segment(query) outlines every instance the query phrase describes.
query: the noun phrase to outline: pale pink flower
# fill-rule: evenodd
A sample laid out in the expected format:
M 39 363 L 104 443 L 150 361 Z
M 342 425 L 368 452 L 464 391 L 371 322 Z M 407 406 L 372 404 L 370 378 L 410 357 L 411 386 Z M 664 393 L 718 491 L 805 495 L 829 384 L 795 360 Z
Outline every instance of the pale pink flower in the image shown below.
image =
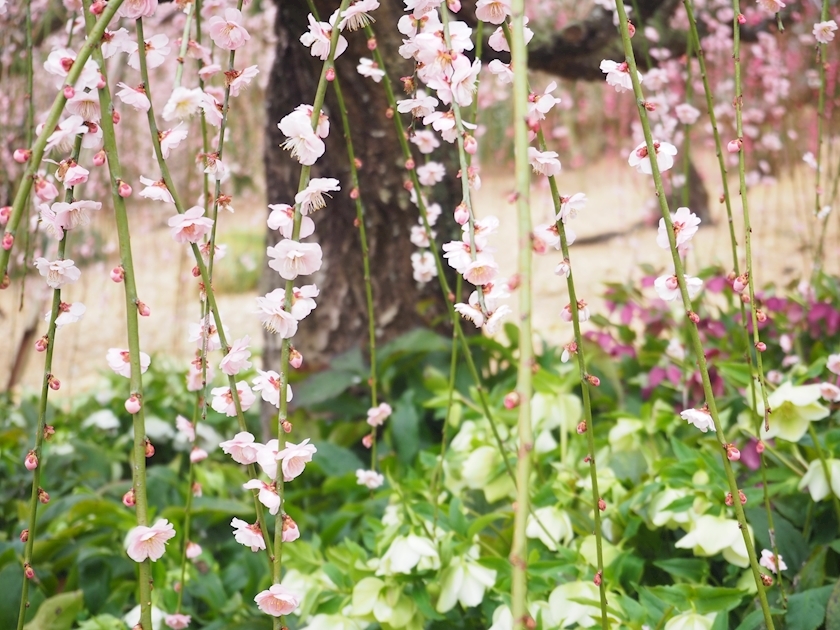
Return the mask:
M 700 111 L 688 103 L 682 103 L 677 105 L 674 109 L 675 114 L 677 118 L 682 124 L 691 125 L 697 121 L 700 115 Z
M 332 27 L 330 23 L 317 21 L 312 14 L 308 14 L 309 27 L 309 31 L 300 36 L 300 42 L 305 46 L 310 48 L 311 55 L 325 61 L 329 57 L 331 41 Z M 336 59 L 346 50 L 348 45 L 347 41 L 343 36 L 339 35 L 333 59 Z
M 418 248 L 429 248 L 431 240 L 435 238 L 436 234 L 433 230 L 430 234 L 423 225 L 414 225 L 411 229 L 410 241 Z
M 443 164 L 434 161 L 430 161 L 416 168 L 418 178 L 421 184 L 425 186 L 433 186 L 444 179 L 445 175 L 445 168 Z
M 206 92 L 202 94 L 199 106 L 202 110 L 206 121 L 210 124 L 219 128 L 223 119 L 222 113 L 223 105 L 211 94 Z
M 828 356 L 826 366 L 829 371 L 837 375 L 840 375 L 840 354 L 832 354 Z
M 384 476 L 373 470 L 358 469 L 356 472 L 357 480 L 357 484 L 365 486 L 372 490 L 381 486 L 384 482 Z
M 189 442 L 194 442 L 196 438 L 195 429 L 193 423 L 181 415 L 176 415 L 176 428 L 180 433 L 184 434 Z
M 80 278 L 81 272 L 75 265 L 73 260 L 69 259 L 62 260 L 50 261 L 42 257 L 35 259 L 35 265 L 41 276 L 45 277 L 47 283 L 51 288 L 56 289 L 65 284 L 70 284 L 75 282 Z
M 223 413 L 230 417 L 236 417 L 237 411 L 232 392 L 230 387 L 219 387 L 211 389 L 211 394 L 213 398 L 211 406 L 216 412 Z M 243 412 L 248 410 L 252 406 L 255 401 L 255 397 L 248 383 L 244 381 L 238 381 L 236 387 L 241 409 Z
M 507 305 L 501 305 L 492 312 L 483 327 L 486 332 L 491 335 L 495 334 L 498 330 L 502 322 L 512 313 L 512 309 Z
M 253 479 L 243 484 L 243 489 L 255 489 L 259 491 L 258 498 L 261 504 L 268 508 L 271 515 L 276 515 L 280 507 L 281 501 L 274 484 L 269 484 L 257 479 Z
M 222 372 L 230 376 L 234 376 L 242 370 L 251 367 L 251 362 L 247 360 L 251 357 L 251 352 L 248 350 L 250 342 L 250 338 L 247 334 L 245 337 L 234 341 L 230 349 L 221 362 L 219 366 Z
M 280 404 L 280 393 L 281 378 L 280 374 L 272 370 L 265 371 L 257 369 L 259 375 L 253 379 L 253 390 L 260 393 L 263 400 L 279 408 Z M 286 388 L 287 394 L 286 398 L 287 402 L 291 401 L 293 397 L 291 386 L 287 384 Z
M 781 11 L 786 5 L 782 0 L 756 0 L 757 3 L 762 10 L 768 13 L 775 14 Z
M 467 303 L 456 303 L 454 306 L 454 310 L 460 314 L 464 318 L 472 322 L 477 328 L 481 328 L 485 322 L 485 317 L 481 310 Z
M 826 400 L 830 402 L 840 402 L 840 388 L 833 384 L 826 382 L 820 384 L 820 389 L 821 397 Z
M 502 24 L 511 13 L 511 9 L 510 0 L 478 0 L 475 10 L 476 16 L 479 20 L 497 25 Z
M 545 254 L 551 248 L 560 249 L 561 243 L 560 236 L 556 224 L 553 223 L 549 224 L 539 224 L 533 228 L 532 237 L 532 248 L 535 254 Z M 566 228 L 567 241 L 569 245 L 574 239 L 569 239 L 570 230 Z
M 300 602 L 300 598 L 281 584 L 274 584 L 270 588 L 259 593 L 254 599 L 261 611 L 269 615 L 276 617 L 280 617 L 292 613 L 298 606 Z
M 296 194 L 295 201 L 300 207 L 300 211 L 302 215 L 307 215 L 325 207 L 327 202 L 324 199 L 324 195 L 331 196 L 326 193 L 340 190 L 339 180 L 332 178 L 312 178 L 304 190 Z
M 497 59 L 495 59 L 490 61 L 487 67 L 490 73 L 496 76 L 498 81 L 503 84 L 509 84 L 513 83 L 514 75 L 510 64 L 506 64 Z
M 676 275 L 667 275 L 656 278 L 654 285 L 656 291 L 661 300 L 668 301 L 673 301 L 680 298 L 680 291 Z M 703 281 L 699 278 L 687 275 L 684 276 L 688 294 L 690 299 L 694 299 L 699 293 L 703 286 Z
M 428 81 L 427 84 L 435 89 L 442 103 L 447 104 L 454 102 L 463 107 L 469 106 L 472 102 L 474 93 L 476 89 L 476 81 L 481 68 L 481 60 L 474 60 L 471 65 L 466 55 L 460 55 L 452 61 L 453 73 L 448 79 L 436 79 Z
M 263 445 L 255 442 L 254 436 L 248 432 L 240 432 L 235 435 L 233 439 L 220 443 L 220 446 L 225 454 L 229 454 L 234 461 L 243 465 L 248 465 L 256 463 L 259 450 Z
M 162 116 L 166 121 L 171 121 L 177 119 L 184 120 L 188 119 L 195 114 L 202 105 L 206 94 L 199 88 L 190 89 L 185 87 L 180 86 L 174 89 L 163 109 Z
M 297 332 L 298 320 L 289 312 L 285 311 L 285 290 L 278 288 L 270 292 L 263 297 L 256 297 L 259 316 L 266 330 L 272 333 L 278 334 L 283 339 L 290 338 Z
M 498 276 L 498 265 L 495 261 L 485 258 L 478 258 L 474 261 L 470 262 L 463 274 L 465 279 L 472 284 L 478 286 L 487 284 L 493 281 Z
M 694 408 L 685 410 L 680 413 L 681 418 L 693 425 L 705 434 L 710 429 L 714 429 L 714 424 L 710 413 L 705 409 L 697 409 Z
M 827 44 L 833 41 L 838 27 L 834 19 L 822 22 L 816 23 L 813 28 L 812 33 L 817 42 L 821 44 Z
M 199 76 L 202 80 L 206 82 L 210 80 L 210 78 L 222 71 L 221 65 L 216 63 L 205 65 L 199 70 Z
M 145 41 L 145 52 L 147 68 L 152 69 L 162 65 L 171 51 L 168 35 L 163 34 L 156 34 Z M 128 61 L 128 65 L 133 68 L 139 70 L 139 51 L 136 50 L 129 55 Z
M 172 630 L 182 630 L 188 627 L 191 622 L 191 616 L 177 613 L 167 615 L 164 619 L 164 623 Z
M 677 248 L 680 248 L 690 241 L 697 232 L 701 223 L 701 219 L 686 207 L 680 207 L 671 217 L 673 225 Z M 664 218 L 660 218 L 658 232 L 656 241 L 658 246 L 664 249 L 669 249 L 670 246 Z
M 117 15 L 131 20 L 135 20 L 140 18 L 153 16 L 158 6 L 158 0 L 125 0 L 118 10 Z
M 234 97 L 238 96 L 241 90 L 245 89 L 256 76 L 259 72 L 258 65 L 251 65 L 240 71 L 234 71 L 226 74 L 226 79 L 227 83 L 230 88 L 230 95 Z
M 488 39 L 488 45 L 494 50 L 498 52 L 510 52 L 510 48 L 501 26 L 495 30 Z M 524 32 L 526 45 L 533 39 L 534 35 L 533 30 L 527 27 L 529 19 L 525 16 L 524 21 Z
M 49 135 L 45 148 L 45 152 L 49 152 L 52 149 L 70 142 L 76 136 L 87 132 L 88 128 L 81 116 L 76 115 L 72 115 L 60 123 L 54 131 Z
M 207 25 L 211 39 L 219 47 L 225 50 L 235 50 L 241 48 L 251 38 L 248 32 L 242 25 L 242 14 L 238 9 L 232 8 L 226 8 L 224 11 L 224 17 L 216 16 L 211 17 Z
M 354 31 L 363 28 L 375 20 L 368 14 L 377 9 L 380 5 L 379 0 L 358 0 L 347 8 L 342 15 L 342 19 L 339 23 L 339 29 L 343 31 L 346 27 L 349 31 Z
M 285 442 L 285 448 L 277 454 L 277 461 L 281 461 L 284 481 L 290 481 L 301 475 L 305 468 L 305 464 L 312 461 L 312 456 L 318 451 L 314 445 L 309 444 L 309 437 L 299 444 Z
M 359 63 L 357 66 L 357 71 L 361 76 L 371 78 L 376 83 L 380 83 L 382 79 L 385 75 L 385 71 L 379 68 L 378 64 L 373 60 L 366 58 L 360 58 Z
M 392 409 L 391 406 L 383 402 L 376 407 L 370 408 L 367 413 L 367 423 L 373 427 L 381 426 L 392 413 Z
M 267 254 L 271 259 L 267 265 L 279 273 L 281 277 L 287 280 L 293 280 L 300 275 L 309 275 L 319 270 L 322 263 L 322 253 L 320 245 L 316 243 L 303 243 L 285 238 L 275 247 L 267 247 Z
M 36 176 L 33 186 L 36 196 L 43 201 L 52 202 L 58 195 L 58 189 L 49 181 L 40 174 Z
M 152 561 L 156 561 L 161 558 L 165 550 L 166 542 L 176 535 L 173 526 L 165 519 L 158 519 L 152 527 L 144 526 L 137 526 L 130 531 L 126 540 L 126 550 L 129 557 L 136 562 L 142 562 L 148 558 Z
M 537 122 L 545 119 L 545 115 L 557 104 L 561 102 L 561 99 L 555 97 L 551 94 L 557 87 L 557 83 L 552 80 L 547 86 L 542 94 L 536 93 L 529 94 L 528 112 L 528 116 L 531 121 Z
M 319 296 L 319 291 L 316 285 L 305 285 L 299 288 L 293 287 L 291 314 L 299 321 L 303 319 L 311 313 L 317 305 L 314 298 Z
M 116 85 L 121 88 L 115 95 L 125 104 L 132 107 L 137 111 L 148 112 L 151 106 L 150 102 L 146 94 L 144 86 L 140 86 L 133 88 L 121 82 Z
M 250 524 L 238 518 L 232 518 L 231 525 L 234 529 L 234 536 L 236 541 L 241 544 L 251 548 L 252 552 L 256 552 L 265 549 L 265 541 L 262 534 L 259 523 Z
M 129 379 L 131 375 L 130 354 L 128 349 L 111 348 L 107 351 L 106 360 L 110 368 L 117 374 L 125 377 Z M 141 374 L 146 372 L 150 365 L 150 358 L 148 354 L 140 351 L 140 362 Z
M 200 545 L 188 540 L 186 548 L 186 554 L 185 554 L 188 559 L 193 559 L 197 557 L 202 554 L 202 549 Z
M 417 130 L 410 137 L 411 142 L 416 145 L 422 154 L 429 154 L 439 147 L 440 143 L 435 133 L 429 130 Z
M 327 138 L 329 134 L 330 126 L 328 115 L 327 116 L 322 109 L 319 114 L 315 128 L 315 131 L 318 136 L 323 139 Z M 314 110 L 311 105 L 301 104 L 294 109 L 294 110 L 304 114 L 311 123 Z
M 43 66 L 46 72 L 56 77 L 54 85 L 58 90 L 63 88 L 68 74 L 76 59 L 75 51 L 65 48 L 59 48 L 51 51 Z M 79 78 L 74 86 L 77 91 L 96 88 L 100 79 L 99 67 L 93 59 L 89 58 L 85 64 Z
M 553 151 L 540 151 L 534 147 L 528 147 L 528 158 L 534 172 L 540 174 L 547 176 L 555 176 L 559 174 L 561 170 L 561 164 L 558 158 L 558 153 Z
M 293 234 L 294 220 L 294 216 L 295 212 L 294 207 L 287 204 L 269 204 L 268 207 L 272 210 L 268 217 L 267 222 L 268 227 L 273 230 L 279 230 L 284 238 L 292 238 Z M 314 223 L 312 219 L 306 216 L 302 216 L 300 226 L 300 231 L 299 238 L 303 239 L 314 233 Z
M 432 114 L 439 103 L 437 99 L 432 96 L 427 95 L 419 89 L 414 98 L 410 98 L 397 101 L 397 110 L 401 113 L 411 113 L 414 118 L 423 118 Z
M 471 248 L 469 244 L 463 241 L 454 241 L 443 244 L 442 248 L 444 251 L 444 259 L 446 259 L 449 265 L 459 273 L 463 274 L 472 261 L 471 254 Z
M 67 324 L 78 322 L 82 318 L 86 311 L 85 305 L 79 301 L 71 304 L 60 302 L 59 313 L 55 321 L 56 328 L 59 329 Z M 49 323 L 52 315 L 51 311 L 47 311 L 44 320 Z
M 608 84 L 614 87 L 617 92 L 630 91 L 633 89 L 629 66 L 626 61 L 619 63 L 609 60 L 602 60 L 600 64 L 600 70 L 606 74 L 606 80 Z M 643 79 L 641 73 L 636 72 L 640 83 Z
M 300 531 L 295 521 L 291 519 L 288 515 L 284 515 L 282 527 L 282 542 L 286 543 L 295 541 L 300 538 Z
M 322 156 L 325 150 L 324 142 L 313 129 L 310 117 L 303 111 L 297 109 L 285 117 L 278 123 L 278 127 L 288 139 L 281 145 L 285 149 L 290 150 L 293 158 L 303 165 L 312 165 Z
M 208 315 L 203 322 L 193 323 L 189 324 L 188 331 L 188 341 L 195 342 L 199 349 L 205 349 L 208 351 L 213 351 L 221 348 L 221 340 L 217 329 L 213 321 L 212 315 Z M 224 326 L 224 331 L 226 338 L 229 333 L 227 326 Z
M 174 203 L 174 199 L 163 179 L 155 181 L 140 175 L 139 181 L 146 187 L 139 193 L 141 197 L 166 203 Z
M 168 159 L 172 150 L 178 147 L 181 142 L 182 141 L 187 138 L 188 132 L 186 128 L 181 128 L 179 125 L 172 129 L 159 132 L 159 137 L 163 159 Z
M 583 193 L 576 193 L 572 195 L 560 197 L 561 204 L 560 211 L 555 217 L 555 221 L 560 220 L 564 223 L 576 217 L 578 211 L 583 209 L 587 202 L 587 196 Z
M 86 182 L 89 176 L 89 171 L 75 162 L 71 161 L 65 170 L 59 168 L 55 175 L 56 179 L 63 183 L 65 189 L 69 189 Z
M 66 106 L 68 111 L 72 114 L 80 115 L 83 120 L 87 121 L 98 122 L 101 118 L 98 94 L 93 91 L 87 92 L 79 90 L 75 92 L 74 96 L 68 100 Z
M 197 243 L 203 239 L 203 237 L 211 232 L 214 220 L 204 217 L 204 208 L 198 206 L 194 206 L 182 214 L 178 214 L 172 217 L 168 221 L 168 225 L 172 228 L 171 232 L 174 239 L 179 243 Z
M 783 571 L 788 568 L 780 554 L 777 558 L 772 551 L 768 549 L 763 549 L 761 553 L 761 557 L 759 561 L 759 565 L 771 571 L 776 575 L 780 570 Z
M 266 444 L 261 446 L 257 455 L 257 462 L 265 473 L 272 481 L 276 481 L 277 471 L 277 455 L 279 451 L 279 443 L 278 439 L 271 439 Z
M 437 276 L 437 272 L 436 263 L 434 257 L 429 251 L 424 252 L 416 252 L 412 253 L 411 258 L 413 273 L 413 277 L 416 282 L 423 283 L 427 283 Z
M 105 30 L 101 44 L 101 52 L 106 60 L 119 53 L 129 53 L 133 51 L 135 43 L 131 38 L 126 28 L 120 28 L 114 31 Z
M 646 174 L 652 174 L 652 166 L 646 143 L 642 142 L 632 151 L 628 158 L 629 165 L 635 168 L 639 172 Z M 660 172 L 664 172 L 673 167 L 674 160 L 677 150 L 675 146 L 666 142 L 654 142 L 654 146 L 657 158 L 657 162 Z
M 190 461 L 193 463 L 197 463 L 204 460 L 208 457 L 208 453 L 203 449 L 194 445 L 190 453 Z
M 227 165 L 220 159 L 216 153 L 204 154 L 204 162 L 205 166 L 203 172 L 212 176 L 215 181 L 222 181 L 228 178 L 229 171 Z

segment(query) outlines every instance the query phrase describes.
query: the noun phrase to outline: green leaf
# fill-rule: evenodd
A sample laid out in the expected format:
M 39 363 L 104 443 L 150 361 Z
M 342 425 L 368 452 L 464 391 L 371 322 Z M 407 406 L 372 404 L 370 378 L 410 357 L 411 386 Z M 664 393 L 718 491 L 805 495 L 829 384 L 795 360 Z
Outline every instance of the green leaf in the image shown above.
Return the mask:
M 360 376 L 353 372 L 342 370 L 335 370 L 331 369 L 311 376 L 302 382 L 295 391 L 295 405 L 305 407 L 325 402 L 338 396 L 353 385 L 361 382 Z
M 655 561 L 653 564 L 667 572 L 675 578 L 680 578 L 692 583 L 698 583 L 703 582 L 708 573 L 709 567 L 708 561 L 695 558 L 672 558 L 668 559 Z
M 754 630 L 763 624 L 764 622 L 763 610 L 758 609 L 753 611 L 743 619 L 743 621 L 737 626 L 736 630 Z M 786 610 L 771 608 L 770 611 L 772 615 L 782 615 L 786 614 Z
M 788 601 L 787 630 L 815 630 L 821 626 L 826 617 L 827 604 L 835 586 L 830 585 L 812 589 L 792 595 Z
M 413 402 L 413 390 L 408 390 L 397 402 L 391 418 L 391 435 L 399 458 L 403 463 L 410 465 L 419 449 L 419 417 Z
M 463 512 L 461 500 L 455 496 L 450 503 L 449 516 L 450 524 L 453 530 L 463 537 L 467 534 L 469 526 Z
M 312 460 L 329 476 L 334 476 L 339 477 L 365 467 L 361 459 L 348 449 L 329 442 L 319 442 L 317 447 L 318 451 Z
M 24 630 L 69 630 L 73 624 L 76 617 L 83 607 L 83 594 L 80 590 L 61 594 L 48 598 L 41 604 L 32 620 L 24 626 Z
M 840 630 L 840 580 L 838 580 L 831 592 L 827 605 L 825 622 L 826 626 L 826 630 Z
M 482 531 L 494 521 L 504 518 L 508 518 L 508 515 L 498 512 L 495 512 L 483 515 L 472 522 L 469 526 L 466 537 L 467 539 L 472 540 L 474 536 Z

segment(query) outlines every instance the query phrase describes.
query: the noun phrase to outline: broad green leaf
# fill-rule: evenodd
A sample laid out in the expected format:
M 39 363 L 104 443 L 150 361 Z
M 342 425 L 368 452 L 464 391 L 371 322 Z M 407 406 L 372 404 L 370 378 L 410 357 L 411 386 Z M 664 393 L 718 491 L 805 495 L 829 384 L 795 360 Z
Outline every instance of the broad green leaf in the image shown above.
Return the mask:
M 77 615 L 83 609 L 83 594 L 80 590 L 61 594 L 48 598 L 41 604 L 32 620 L 24 626 L 24 630 L 69 630 L 75 620 Z
M 329 400 L 338 396 L 350 387 L 362 381 L 358 374 L 349 371 L 333 369 L 310 376 L 297 387 L 295 392 L 295 404 L 302 407 L 312 406 Z
M 826 607 L 835 585 L 829 585 L 823 587 L 812 589 L 792 595 L 788 601 L 787 630 L 815 630 L 821 626 L 826 617 Z
M 668 559 L 654 561 L 653 564 L 667 572 L 675 578 L 680 578 L 692 583 L 698 583 L 703 582 L 709 571 L 709 562 L 705 560 L 696 558 L 670 558 Z
M 329 476 L 341 476 L 355 471 L 366 466 L 357 455 L 348 449 L 329 442 L 324 441 L 317 444 L 318 451 L 312 460 Z
M 840 630 L 840 579 L 834 586 L 827 603 L 825 624 L 826 630 Z
M 391 434 L 399 459 L 405 464 L 410 465 L 419 448 L 419 417 L 413 401 L 413 390 L 408 390 L 399 400 L 390 419 Z

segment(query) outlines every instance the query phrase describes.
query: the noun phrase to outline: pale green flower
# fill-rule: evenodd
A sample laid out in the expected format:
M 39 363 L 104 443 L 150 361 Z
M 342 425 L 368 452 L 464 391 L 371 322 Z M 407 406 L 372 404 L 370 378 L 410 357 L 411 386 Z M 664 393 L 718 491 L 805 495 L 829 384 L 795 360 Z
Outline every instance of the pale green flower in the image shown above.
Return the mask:
M 817 459 L 811 462 L 806 473 L 800 481 L 797 489 L 804 490 L 806 486 L 812 498 L 815 502 L 823 500 L 832 491 L 836 496 L 840 497 L 840 460 L 834 459 L 827 459 L 826 464 L 829 470 L 831 481 L 831 487 L 830 489 L 821 460 Z
M 416 612 L 416 605 L 412 599 L 403 594 L 401 586 L 396 585 L 387 585 L 381 578 L 369 577 L 361 580 L 354 587 L 350 612 L 353 617 L 372 617 L 381 624 L 389 624 L 397 628 L 403 628 L 411 622 Z
M 641 420 L 629 418 L 619 418 L 609 432 L 608 439 L 614 451 L 626 451 L 638 449 L 639 439 L 638 435 L 645 426 Z
M 318 614 L 311 619 L 308 624 L 301 630 L 364 630 L 369 624 L 365 622 L 359 622 L 354 620 L 343 614 L 334 614 L 330 615 L 324 614 Z
M 406 536 L 400 536 L 395 539 L 381 559 L 376 575 L 410 574 L 416 567 L 419 571 L 440 568 L 440 561 L 437 549 L 432 541 L 427 538 L 410 534 Z
M 435 609 L 440 613 L 445 613 L 452 609 L 459 601 L 464 608 L 479 606 L 484 597 L 486 589 L 491 588 L 495 585 L 497 572 L 482 566 L 475 561 L 478 557 L 478 547 L 472 547 L 466 556 L 454 557 L 441 578 L 441 592 Z
M 555 588 L 549 596 L 549 610 L 552 618 L 544 623 L 545 628 L 557 628 L 578 627 L 588 628 L 600 624 L 601 613 L 599 588 L 591 580 L 564 583 Z M 615 598 L 609 602 L 612 609 L 616 610 L 617 604 Z M 608 611 L 608 617 L 617 622 L 616 617 Z
M 694 612 L 686 612 L 671 618 L 665 625 L 665 630 L 711 630 L 717 613 L 710 613 L 705 615 L 701 615 Z
M 492 503 L 504 497 L 511 496 L 515 489 L 512 481 L 508 475 L 504 473 L 498 475 L 494 475 L 502 463 L 501 456 L 495 446 L 485 445 L 477 448 L 467 457 L 462 466 L 461 475 L 468 488 L 483 490 L 487 501 Z
M 589 535 L 582 539 L 579 552 L 584 559 L 593 567 L 597 567 L 597 552 L 596 537 L 593 535 Z M 602 539 L 602 548 L 603 566 L 608 566 L 617 558 L 620 553 L 619 549 L 606 540 Z
M 724 558 L 730 563 L 743 568 L 749 566 L 749 559 L 744 539 L 737 520 L 706 514 L 696 518 L 693 529 L 675 544 L 676 548 L 691 549 L 696 556 L 709 557 L 722 553 Z M 752 528 L 748 525 L 749 534 L 752 538 Z
M 571 521 L 566 511 L 554 506 L 549 506 L 534 510 L 534 512 L 527 517 L 526 536 L 530 538 L 538 538 L 552 551 L 556 551 L 558 542 L 568 544 L 574 536 Z
M 769 431 L 765 431 L 762 423 L 761 438 L 765 440 L 777 437 L 793 442 L 798 442 L 808 430 L 811 422 L 826 418 L 830 412 L 828 408 L 818 402 L 821 397 L 820 384 L 794 386 L 787 381 L 769 395 L 768 401 L 771 412 L 769 419 Z M 763 416 L 765 408 L 760 396 L 757 405 L 759 414 Z

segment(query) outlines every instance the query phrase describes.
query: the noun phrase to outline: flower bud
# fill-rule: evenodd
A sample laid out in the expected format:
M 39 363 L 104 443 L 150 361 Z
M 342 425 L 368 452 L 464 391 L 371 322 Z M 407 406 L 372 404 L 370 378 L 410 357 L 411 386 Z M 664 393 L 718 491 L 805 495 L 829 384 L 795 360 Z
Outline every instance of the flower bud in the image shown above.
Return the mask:
M 28 579 L 34 579 L 35 577 L 35 573 L 33 569 L 29 563 L 25 563 L 27 564 L 24 564 L 24 574 L 27 580 Z
M 197 463 L 204 460 L 208 457 L 208 453 L 203 449 L 194 445 L 190 453 L 190 461 L 193 463 Z
M 202 549 L 200 545 L 188 540 L 185 554 L 188 559 L 194 559 L 202 553 Z
M 131 488 L 123 495 L 122 500 L 123 504 L 127 507 L 134 507 L 136 502 L 136 497 L 134 488 Z
M 766 344 L 760 341 L 755 344 L 756 351 L 761 352 L 765 352 L 767 348 Z
M 578 434 L 582 434 L 586 432 L 587 428 L 587 426 L 586 421 L 581 421 L 577 426 L 576 430 Z
M 760 310 L 756 310 L 756 318 L 759 323 L 763 323 L 767 320 L 767 316 L 764 312 Z
M 101 166 L 105 164 L 106 160 L 106 155 L 103 149 L 94 154 L 92 159 L 92 163 L 96 166 Z
M 60 380 L 51 375 L 48 378 L 48 383 L 50 388 L 54 391 L 59 391 L 61 385 Z
M 369 38 L 367 41 L 367 49 L 371 51 L 376 50 L 377 46 L 377 42 L 375 38 Z
M 145 438 L 145 458 L 151 458 L 155 453 L 155 449 L 149 438 Z
M 601 498 L 599 498 L 598 503 L 598 508 L 601 512 L 606 510 L 606 502 Z
M 193 496 L 197 497 L 201 497 L 203 493 L 202 492 L 202 487 L 200 483 L 196 481 L 196 482 L 193 483 L 192 488 L 192 492 Z
M 600 384 L 600 380 L 597 376 L 591 375 L 587 375 L 586 378 L 587 382 L 594 387 L 598 387 Z
M 688 311 L 687 315 L 690 321 L 691 321 L 695 324 L 699 323 L 700 319 L 698 314 L 692 311 Z
M 415 161 L 411 158 L 409 158 L 405 163 L 405 169 L 408 170 L 413 170 L 415 167 Z
M 90 8 L 90 12 L 94 15 L 98 16 L 103 12 L 107 5 L 107 3 L 103 0 L 97 0 L 91 4 Z
M 373 436 L 370 432 L 364 436 L 362 440 L 362 444 L 368 449 L 372 448 L 373 442 Z
M 63 94 L 66 100 L 67 99 L 72 99 L 75 95 L 75 91 L 74 87 L 69 85 L 65 85 L 63 89 Z
M 10 277 L 7 272 L 0 281 L 0 290 L 4 290 L 8 288 L 9 287 L 11 283 Z
M 131 186 L 127 183 L 121 180 L 118 186 L 118 193 L 120 197 L 125 198 L 130 197 L 133 191 Z
M 477 140 L 471 135 L 467 134 L 464 139 L 464 148 L 465 152 L 471 155 L 476 155 L 478 147 Z
M 10 217 L 11 211 L 11 206 L 4 206 L 0 208 L 0 225 L 5 225 L 8 221 Z
M 349 196 L 352 200 L 356 200 L 359 198 L 360 194 L 358 187 L 353 187 L 350 191 Z
M 120 123 L 121 117 L 118 111 L 114 111 L 112 115 L 112 120 L 115 126 L 116 125 Z
M 504 398 L 503 404 L 506 409 L 511 410 L 516 408 L 519 406 L 521 399 L 519 393 L 515 391 L 511 391 Z
M 635 26 L 628 19 L 628 25 L 627 23 L 628 30 L 628 34 L 630 38 L 633 38 L 635 34 L 636 30 Z
M 43 352 L 47 349 L 49 341 L 47 336 L 44 336 L 35 341 L 35 348 L 37 352 Z
M 2 241 L 2 245 L 3 249 L 8 251 L 13 247 L 14 241 L 14 236 L 10 232 L 6 232 L 3 237 Z
M 27 470 L 31 471 L 35 470 L 38 466 L 38 460 L 37 456 L 34 451 L 35 450 L 30 450 L 26 457 L 24 463 Z
M 727 151 L 731 153 L 737 153 L 741 150 L 742 141 L 739 139 L 738 139 L 727 142 Z
M 292 424 L 288 420 L 284 420 L 281 424 L 281 428 L 283 429 L 284 433 L 288 434 L 291 433 L 291 432 L 293 428 Z
M 141 408 L 141 403 L 139 398 L 136 394 L 132 394 L 125 402 L 125 408 L 128 413 L 133 415 L 139 412 Z
M 743 491 L 739 489 L 738 491 L 739 497 L 739 499 L 742 505 L 745 505 L 747 502 L 747 498 Z
M 762 453 L 763 453 L 766 447 L 763 441 L 758 441 L 755 448 L 756 448 L 757 453 L 761 454 Z
M 27 149 L 16 149 L 13 154 L 13 158 L 15 162 L 22 164 L 28 161 L 31 156 L 31 151 Z
M 136 304 L 138 310 L 138 314 L 143 317 L 149 317 L 151 313 L 149 306 L 143 302 L 138 300 Z
M 738 25 L 742 25 L 746 23 L 746 18 L 743 14 L 739 13 L 737 17 Z
M 303 361 L 303 357 L 301 353 L 295 349 L 293 347 L 290 351 L 289 360 L 290 365 L 294 368 L 297 369 L 301 367 Z
M 741 293 L 748 285 L 748 278 L 746 274 L 742 274 L 733 279 L 733 290 L 737 293 Z
M 50 425 L 45 425 L 43 431 L 43 436 L 45 440 L 50 440 L 50 439 L 54 434 L 55 436 L 55 430 L 54 426 Z
M 467 223 L 469 219 L 469 213 L 466 206 L 462 201 L 456 208 L 454 212 L 454 216 L 455 220 L 459 225 L 463 225 Z
M 389 107 L 385 110 L 385 117 L 388 119 L 392 119 L 394 116 L 394 112 L 393 108 Z
M 39 501 L 43 504 L 47 504 L 50 500 L 50 496 L 49 495 L 46 491 L 39 487 L 38 490 L 38 497 Z
M 599 571 L 595 574 L 593 581 L 596 586 L 600 586 L 602 582 L 602 573 L 603 572 Z
M 773 578 L 770 576 L 766 574 L 761 574 L 761 580 L 764 586 L 768 587 L 772 586 L 773 582 Z
M 327 69 L 327 71 L 325 77 L 328 82 L 330 82 L 334 81 L 336 76 L 335 69 L 331 67 Z
M 20 542 L 25 543 L 28 541 L 29 537 L 29 529 L 25 529 L 20 532 L 19 538 Z
M 679 285 L 678 284 L 678 280 L 676 276 L 670 276 L 666 279 L 665 284 L 666 288 L 672 291 L 677 289 Z
M 733 497 L 731 492 L 728 492 L 725 498 L 725 504 L 730 507 L 734 505 Z
M 116 283 L 120 283 L 123 281 L 125 274 L 123 267 L 121 265 L 112 269 L 110 273 L 110 277 L 112 281 Z
M 726 446 L 726 450 L 727 458 L 731 461 L 739 461 L 741 457 L 740 450 L 733 444 L 729 444 Z

